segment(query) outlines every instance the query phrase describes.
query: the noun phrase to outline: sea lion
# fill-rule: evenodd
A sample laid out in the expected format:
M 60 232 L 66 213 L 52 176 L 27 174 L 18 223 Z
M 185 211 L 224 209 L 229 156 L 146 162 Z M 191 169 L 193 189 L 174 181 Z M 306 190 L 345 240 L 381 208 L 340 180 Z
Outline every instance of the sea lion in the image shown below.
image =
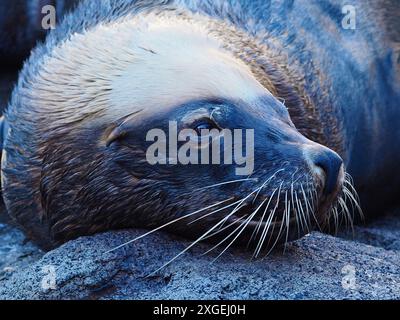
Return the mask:
M 208 239 L 225 248 L 237 243 L 250 243 L 256 256 L 265 248 L 300 237 L 317 227 L 324 228 L 332 220 L 351 219 L 359 204 L 348 174 L 353 176 L 367 214 L 395 202 L 400 182 L 397 165 L 400 155 L 392 146 L 399 146 L 400 136 L 398 31 L 389 33 L 384 21 L 395 21 L 393 14 L 400 12 L 395 1 L 378 1 L 375 5 L 355 0 L 357 26 L 355 30 L 343 28 L 342 1 L 203 1 L 183 0 L 169 1 L 89 0 L 84 2 L 49 34 L 45 43 L 36 48 L 22 70 L 5 115 L 2 161 L 2 191 L 8 212 L 27 234 L 44 248 L 49 249 L 71 239 L 111 229 L 139 227 L 154 230 L 162 229 L 200 241 Z M 202 130 L 221 129 L 254 129 L 254 171 L 247 177 L 238 177 L 232 164 L 213 165 L 151 164 L 145 156 L 150 143 L 146 139 L 148 132 L 156 128 L 166 132 L 170 121 L 175 121 L 179 130 L 193 130 L 193 142 L 210 138 Z

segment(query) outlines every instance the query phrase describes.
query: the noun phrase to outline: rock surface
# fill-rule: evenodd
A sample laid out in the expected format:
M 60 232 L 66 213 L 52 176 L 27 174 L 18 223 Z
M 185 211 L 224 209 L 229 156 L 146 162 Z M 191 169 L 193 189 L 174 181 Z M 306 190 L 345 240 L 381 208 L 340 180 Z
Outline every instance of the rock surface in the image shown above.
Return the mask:
M 392 217 L 381 220 L 372 227 L 358 227 L 356 241 L 351 241 L 318 233 L 314 233 L 287 246 L 285 252 L 278 251 L 260 260 L 250 261 L 250 255 L 236 249 L 230 251 L 213 263 L 215 255 L 200 255 L 209 248 L 205 245 L 197 246 L 165 268 L 153 274 L 162 264 L 175 256 L 191 243 L 162 233 L 154 234 L 110 253 L 107 251 L 141 234 L 139 230 L 112 232 L 79 239 L 68 243 L 40 257 L 41 252 L 32 253 L 30 244 L 23 245 L 15 242 L 15 250 L 30 251 L 29 258 L 23 253 L 18 260 L 13 254 L 8 266 L 12 274 L 0 280 L 0 299 L 400 299 L 400 246 L 398 240 L 398 229 L 390 227 L 400 223 L 400 217 Z M 19 238 L 18 231 L 12 230 L 13 237 Z M 0 242 L 6 238 L 2 233 Z M 364 243 L 371 242 L 374 246 Z

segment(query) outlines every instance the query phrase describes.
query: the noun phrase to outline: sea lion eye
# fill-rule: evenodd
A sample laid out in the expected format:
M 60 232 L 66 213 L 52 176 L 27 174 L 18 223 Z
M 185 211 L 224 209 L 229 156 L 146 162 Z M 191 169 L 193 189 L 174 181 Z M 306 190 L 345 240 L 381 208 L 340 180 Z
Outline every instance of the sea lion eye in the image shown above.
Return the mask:
M 194 124 L 194 129 L 200 137 L 201 136 L 205 134 L 210 134 L 205 131 L 206 130 L 218 129 L 218 127 L 212 120 L 208 119 L 202 119 Z
M 197 125 L 195 129 L 197 132 L 197 133 L 201 134 L 201 131 L 204 130 L 210 130 L 212 129 L 212 125 L 208 123 L 202 123 L 198 125 Z
M 200 137 L 202 134 L 202 130 L 210 130 L 218 128 L 218 127 L 212 120 L 208 119 L 203 119 L 198 121 L 193 124 L 193 128 L 197 133 Z M 204 131 L 203 132 L 204 134 Z
M 189 134 L 190 140 L 196 143 L 201 142 L 203 146 L 208 142 L 213 139 L 219 136 L 220 136 L 221 128 L 211 119 L 207 117 L 208 118 L 202 118 L 193 122 L 190 126 L 191 130 L 191 134 Z

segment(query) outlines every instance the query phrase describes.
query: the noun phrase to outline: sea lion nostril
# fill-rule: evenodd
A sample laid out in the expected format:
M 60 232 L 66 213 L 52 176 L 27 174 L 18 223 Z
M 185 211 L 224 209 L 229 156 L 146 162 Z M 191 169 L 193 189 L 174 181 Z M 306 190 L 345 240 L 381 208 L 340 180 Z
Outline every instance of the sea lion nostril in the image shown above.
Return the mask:
M 335 152 L 327 148 L 313 155 L 313 160 L 314 164 L 319 167 L 324 171 L 326 177 L 325 182 L 324 194 L 327 195 L 331 194 L 336 188 L 343 163 L 343 161 L 339 155 Z

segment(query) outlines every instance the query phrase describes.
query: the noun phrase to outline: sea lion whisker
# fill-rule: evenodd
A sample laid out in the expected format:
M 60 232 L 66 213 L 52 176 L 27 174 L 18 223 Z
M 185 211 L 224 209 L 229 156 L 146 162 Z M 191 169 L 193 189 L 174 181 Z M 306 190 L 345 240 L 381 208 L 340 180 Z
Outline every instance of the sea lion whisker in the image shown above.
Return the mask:
M 255 249 L 252 256 L 252 259 L 254 259 L 258 257 L 259 252 L 261 249 L 264 243 L 265 239 L 270 227 L 271 227 L 272 221 L 275 215 L 276 210 L 275 208 L 271 210 L 264 227 L 264 229 L 260 236 L 259 240 Z M 273 231 L 272 229 L 268 244 L 270 242 Z M 275 219 L 274 224 L 276 221 L 277 217 L 275 217 Z M 276 225 L 273 225 L 273 229 L 275 226 Z M 265 230 L 266 228 L 266 232 L 264 232 Z
M 218 254 L 218 256 L 213 259 L 212 262 L 213 263 L 217 261 L 229 248 L 237 239 L 240 235 L 243 230 L 245 229 L 248 224 L 252 219 L 252 217 L 251 215 L 245 219 L 239 226 L 239 227 L 234 230 L 234 232 L 233 232 L 224 239 L 217 245 L 212 248 L 214 250 L 224 242 L 226 241 L 232 236 L 236 233 L 236 235 L 234 239 L 224 248 L 222 252 Z M 208 250 L 208 252 L 211 252 L 213 250 Z
M 328 232 L 331 233 L 336 233 L 334 232 L 336 225 L 336 217 L 335 206 L 332 206 L 332 207 L 330 211 L 329 220 L 327 224 L 328 226 Z M 331 231 L 331 224 L 332 218 L 334 222 L 333 225 L 334 230 Z
M 242 228 L 241 229 L 237 234 L 235 237 L 226 247 L 213 261 L 214 262 L 226 252 L 232 245 L 242 233 L 260 209 L 265 203 L 268 199 L 268 198 L 264 200 L 257 208 L 238 228 Z M 231 234 L 213 248 L 214 249 L 227 240 L 233 234 Z M 234 230 L 233 233 L 236 233 L 237 230 Z
M 158 227 L 153 229 L 138 237 L 122 244 L 116 247 L 105 252 L 105 253 L 109 253 L 119 249 L 134 242 L 143 238 L 170 225 L 184 219 L 194 215 L 205 210 L 207 210 L 214 207 L 232 200 L 234 199 L 232 196 L 231 198 L 221 201 L 207 207 L 203 208 L 191 213 L 178 218 L 168 222 Z
M 258 190 L 253 200 L 252 199 L 252 204 L 254 204 L 257 199 L 259 195 L 259 194 L 265 185 L 267 184 L 268 180 L 266 180 Z
M 347 204 L 345 205 L 350 204 L 351 208 L 351 216 L 353 222 L 356 219 L 355 216 L 357 210 L 358 210 L 355 205 L 354 202 L 349 196 L 350 191 L 346 188 L 344 188 L 343 193 L 344 198 L 343 202 Z
M 285 252 L 288 241 L 289 236 L 290 220 L 291 207 L 292 205 L 294 209 L 294 203 L 291 203 L 290 199 L 288 202 L 288 210 L 285 211 L 286 221 L 285 225 L 286 231 L 286 235 L 284 244 L 284 248 L 283 252 Z
M 282 181 L 278 188 L 278 190 L 274 207 L 270 212 L 264 227 L 263 231 L 261 232 L 260 239 L 257 244 L 256 248 L 253 254 L 253 258 L 256 257 L 256 253 L 258 253 L 260 248 L 262 246 L 269 229 L 271 225 L 271 222 L 274 216 L 276 211 L 279 206 L 279 202 L 282 190 L 283 182 L 284 181 Z
M 260 228 L 262 224 L 265 214 L 268 209 L 270 203 L 274 195 L 274 194 L 277 190 L 276 188 L 271 195 L 270 200 L 267 205 L 263 213 L 262 217 L 259 222 L 256 229 L 253 232 L 248 242 L 247 247 L 248 248 L 254 236 L 255 237 L 257 235 Z M 265 181 L 262 187 L 262 188 L 274 178 L 279 172 L 284 171 L 284 169 L 282 168 L 278 170 Z M 254 198 L 253 202 L 253 204 L 255 200 Z M 258 196 L 258 193 L 257 194 Z
M 257 178 L 246 178 L 244 179 L 240 179 L 228 181 L 211 185 L 204 187 L 199 188 L 197 189 L 192 190 L 194 191 L 198 191 L 203 190 L 220 186 L 236 183 L 249 181 L 253 181 L 258 182 L 259 179 Z
M 351 212 L 353 220 L 354 220 L 355 216 L 355 213 L 356 209 L 353 202 L 348 195 L 349 191 L 346 186 L 343 186 L 342 194 L 343 194 L 344 199 L 343 199 L 345 203 L 349 203 L 351 207 Z
M 350 188 L 346 188 L 345 187 L 344 192 L 346 192 L 350 199 L 356 207 L 356 208 L 361 219 L 364 220 L 365 218 L 364 214 L 360 205 L 360 199 L 356 190 L 351 182 L 352 181 L 352 177 L 349 175 L 348 175 L 345 181 L 345 184 Z
M 218 227 L 215 233 L 216 234 L 225 229 L 224 224 L 225 226 L 226 221 L 230 219 L 229 218 L 227 215 L 223 220 L 224 220 L 222 224 Z M 235 213 L 245 207 L 246 207 L 246 205 L 242 203 L 240 203 L 233 209 L 233 213 Z M 207 239 L 211 237 L 211 234 L 210 236 L 208 236 L 204 239 Z M 246 218 L 249 215 L 245 215 Z
M 314 194 L 310 189 L 308 190 L 307 191 L 308 195 L 307 199 L 309 199 L 311 211 L 313 214 L 316 208 L 315 207 L 314 198 Z
M 213 237 L 229 228 L 234 225 L 241 221 L 242 220 L 248 217 L 248 215 L 246 215 L 239 218 L 238 218 L 229 224 L 230 225 L 224 226 L 225 227 L 219 229 L 213 233 L 204 238 L 203 240 L 206 240 Z
M 308 192 L 310 193 L 308 194 L 312 196 L 310 198 L 312 202 L 311 204 L 306 194 L 304 189 L 302 185 L 301 189 L 302 187 L 303 196 L 306 202 L 306 204 L 307 214 L 309 215 L 311 211 L 311 214 L 319 230 L 322 232 L 322 228 L 318 220 L 315 215 L 315 211 L 314 204 L 313 200 L 312 193 L 309 189 Z M 310 208 L 310 211 L 308 211 L 308 208 Z
M 307 200 L 304 200 L 304 204 L 303 204 L 301 199 L 301 195 L 298 195 L 298 192 L 296 191 L 295 197 L 299 204 L 299 207 L 304 218 L 306 224 L 307 232 L 310 233 L 311 229 L 311 218 L 309 213 L 308 208 Z M 300 187 L 304 186 L 302 185 L 302 183 Z
M 286 214 L 288 203 L 287 199 L 288 197 L 287 192 L 289 191 L 285 191 L 285 207 L 283 216 L 279 231 L 274 243 L 269 250 L 266 255 L 267 256 L 271 253 L 277 244 L 280 238 L 282 232 L 284 228 L 286 218 Z
M 267 204 L 260 220 L 249 241 L 247 247 L 248 247 L 252 239 L 257 237 L 257 233 L 258 234 L 264 219 L 267 211 L 268 211 L 270 205 L 273 198 L 275 194 L 278 190 L 278 188 L 275 188 L 273 192 L 269 198 L 269 200 Z
M 291 202 L 292 201 L 288 200 L 287 193 L 285 196 L 285 209 L 283 215 L 283 220 L 282 224 L 284 225 L 284 230 L 286 230 L 285 235 L 285 240 L 283 243 L 283 254 L 285 253 L 286 249 L 287 242 L 288 236 L 288 231 L 289 233 L 288 226 L 288 222 L 290 219 L 290 218 L 288 219 L 288 213 L 290 212 L 291 206 Z
M 348 188 L 347 186 L 346 189 L 348 192 L 349 196 L 356 206 L 357 210 L 359 210 L 361 209 L 359 205 L 360 201 L 360 197 L 359 199 L 357 192 L 352 185 L 348 184 L 346 185 L 350 187 Z M 363 216 L 363 215 L 362 211 L 360 214 Z
M 230 213 L 235 213 L 241 209 L 242 207 L 242 203 L 246 200 L 253 194 L 263 188 L 263 187 L 265 183 L 258 188 L 253 191 L 247 196 L 243 198 L 237 206 L 238 207 L 234 208 L 232 212 Z M 224 222 L 220 225 L 219 229 L 221 229 L 223 226 L 226 220 L 228 220 L 229 216 L 227 216 Z
M 305 214 L 303 207 L 301 203 L 298 198 L 298 194 L 296 190 L 295 192 L 295 196 L 297 211 L 300 215 L 300 217 L 303 217 L 306 230 L 301 230 L 303 231 L 307 231 L 308 234 L 310 231 L 310 224 L 311 224 L 309 220 L 309 216 Z
M 314 211 L 313 213 L 313 208 L 310 202 L 310 201 L 306 195 L 305 189 L 304 188 L 302 183 L 301 186 L 301 190 L 305 204 L 306 208 L 306 213 L 309 218 L 309 222 L 311 226 L 311 216 L 313 217 L 318 227 L 319 229 L 320 227 L 318 221 L 315 216 Z
M 315 220 L 318 221 L 318 220 L 315 215 L 318 209 L 318 201 L 319 197 L 317 189 L 314 187 L 310 190 L 311 194 L 311 199 L 313 206 L 313 210 L 312 210 Z M 322 226 L 320 223 L 320 227 L 322 231 L 327 223 L 329 227 L 329 223 L 327 222 L 330 218 L 330 213 L 328 213 L 325 218 L 325 221 L 322 222 Z
M 250 219 L 251 221 L 251 215 L 249 215 L 242 221 L 238 227 L 237 227 L 228 235 L 218 243 L 211 248 L 204 252 L 202 255 L 206 255 L 208 254 L 217 248 L 223 243 L 236 233 L 243 225 L 244 224 Z M 214 262 L 213 260 L 212 262 Z
M 349 223 L 348 218 L 345 212 L 343 207 L 338 202 L 337 205 L 337 207 L 340 219 L 339 220 L 339 227 L 342 228 L 343 228 L 344 225 L 344 228 L 347 232 L 350 228 L 349 227 Z
M 195 219 L 195 220 L 188 222 L 187 225 L 190 225 L 197 222 L 202 219 L 203 219 L 208 216 L 212 215 L 216 213 L 231 207 L 241 202 L 242 202 L 242 200 L 238 200 L 228 205 L 213 211 L 209 213 L 205 214 L 204 215 L 200 217 Z
M 338 234 L 339 226 L 339 215 L 337 207 L 336 206 L 333 208 L 334 216 L 334 223 L 335 229 L 334 234 L 336 235 Z
M 310 233 L 311 223 L 309 217 L 309 215 L 305 213 L 303 205 L 298 195 L 298 191 L 296 189 L 295 194 L 295 199 L 296 207 L 295 212 L 299 214 L 301 220 L 303 220 L 305 228 L 306 229 L 302 229 L 302 232 Z M 306 205 L 306 203 L 303 204 Z M 294 202 L 293 205 L 294 207 Z
M 354 186 L 354 181 L 352 176 L 347 172 L 345 172 L 345 178 L 344 183 L 345 183 L 351 186 L 356 194 L 357 194 L 357 198 L 358 196 L 358 195 L 356 191 L 353 186 Z
M 281 183 L 278 190 L 277 196 L 277 200 L 274 208 L 273 211 L 268 218 L 263 230 L 263 231 L 260 237 L 260 240 L 255 250 L 255 254 L 254 252 L 253 257 L 257 258 L 260 252 L 266 236 L 271 225 L 271 222 L 274 216 L 279 205 L 280 198 L 283 182 L 281 182 Z
M 244 201 L 245 201 L 261 188 L 262 188 L 262 186 L 254 190 L 245 197 L 240 200 L 236 201 L 234 204 L 227 206 L 229 207 L 235 204 L 238 204 L 233 210 L 231 213 L 236 213 L 239 209 L 239 208 Z M 215 213 L 216 212 L 212 212 L 206 214 L 201 217 L 198 218 L 193 221 L 192 221 L 187 225 L 193 224 L 193 223 L 205 218 L 206 217 L 211 215 Z
M 231 237 L 236 231 L 238 231 L 243 224 L 244 223 L 245 223 L 249 218 L 251 222 L 251 220 L 254 216 L 257 210 L 254 212 L 246 218 L 246 220 L 230 234 L 223 240 L 212 248 L 204 253 L 205 254 L 207 254 L 216 248 L 221 244 Z M 260 207 L 264 204 L 267 199 L 265 199 L 261 205 L 260 206 Z M 254 193 L 257 189 L 253 191 Z M 263 186 L 259 187 L 262 188 Z
M 359 204 L 359 200 L 358 202 L 355 197 L 353 192 L 350 191 L 352 190 L 348 190 L 344 191 L 346 192 L 350 199 L 352 201 L 356 208 L 359 214 L 360 218 L 364 220 L 365 217 L 364 216 L 362 209 Z
M 266 243 L 265 247 L 268 248 L 270 244 L 273 237 L 273 233 L 275 229 L 278 218 L 276 215 L 273 223 L 271 222 L 272 223 L 272 227 L 270 236 L 269 236 L 267 244 Z M 262 245 L 264 245 L 263 243 Z M 266 235 L 265 236 L 266 238 Z
M 298 237 L 300 237 L 301 232 L 300 230 L 300 226 L 303 231 L 303 226 L 301 218 L 298 214 L 296 210 L 293 205 L 293 210 L 296 221 L 297 230 L 298 232 Z M 291 195 L 292 203 L 294 203 L 294 189 L 293 182 L 292 182 L 290 190 L 291 190 Z
M 314 198 L 315 195 L 313 191 L 315 190 L 315 187 L 311 188 L 313 189 L 309 188 L 307 189 L 309 197 L 305 197 L 308 199 L 309 198 L 311 202 L 310 206 L 311 210 L 311 211 L 314 215 L 315 208 L 316 209 L 315 205 Z M 306 180 L 307 178 L 307 185 L 309 185 L 309 179 L 307 176 Z M 303 190 L 304 192 L 304 187 Z M 315 214 L 314 217 L 315 219 Z
M 207 236 L 222 223 L 225 221 L 234 214 L 233 210 L 229 215 L 217 223 L 202 235 L 174 257 L 146 277 L 150 277 L 170 264 L 193 247 L 200 242 Z
M 212 227 L 197 239 L 188 246 L 188 247 L 183 250 L 173 258 L 156 270 L 149 275 L 150 276 L 154 274 L 160 270 L 164 268 L 174 261 L 190 249 L 195 245 L 206 238 L 211 232 L 219 226 L 224 224 L 226 220 L 227 220 L 237 211 L 235 211 L 240 205 L 239 203 L 238 206 L 230 213 L 223 219 L 218 222 Z M 255 192 L 257 192 L 259 188 L 257 188 L 241 200 L 238 200 L 242 203 Z
M 355 202 L 360 203 L 360 199 L 356 189 L 355 190 L 353 179 L 350 174 L 347 173 L 346 177 L 344 181 L 344 185 L 346 185 L 350 188 L 348 190 L 352 193 L 354 197 L 357 201 Z
M 338 211 L 340 219 L 339 226 L 342 226 L 344 220 L 344 225 L 346 230 L 350 229 L 349 228 L 349 223 L 347 215 L 343 206 L 339 203 L 339 198 L 336 203 L 336 207 L 338 208 Z
M 257 194 L 253 200 L 253 204 L 255 202 L 260 192 L 264 186 L 268 184 L 279 172 L 283 171 L 285 170 L 281 168 L 281 169 L 278 170 L 273 174 L 265 181 L 260 189 L 257 193 Z
M 340 197 L 338 200 L 339 203 L 345 213 L 345 215 L 347 218 L 348 222 L 350 225 L 352 231 L 353 237 L 355 233 L 354 229 L 354 226 L 353 219 L 346 204 L 344 200 Z

